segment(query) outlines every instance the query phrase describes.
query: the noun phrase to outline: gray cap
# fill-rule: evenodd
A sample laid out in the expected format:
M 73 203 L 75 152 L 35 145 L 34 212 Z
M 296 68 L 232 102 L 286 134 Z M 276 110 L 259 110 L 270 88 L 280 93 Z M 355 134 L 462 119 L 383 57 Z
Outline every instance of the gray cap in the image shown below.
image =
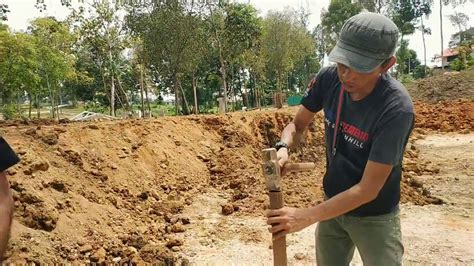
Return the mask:
M 397 45 L 399 33 L 397 26 L 391 20 L 384 16 L 376 13 L 367 12 L 363 12 L 348 19 L 343 26 L 339 36 L 339 40 L 329 55 L 329 60 L 335 62 L 341 63 L 359 72 L 366 73 L 371 72 L 394 54 Z

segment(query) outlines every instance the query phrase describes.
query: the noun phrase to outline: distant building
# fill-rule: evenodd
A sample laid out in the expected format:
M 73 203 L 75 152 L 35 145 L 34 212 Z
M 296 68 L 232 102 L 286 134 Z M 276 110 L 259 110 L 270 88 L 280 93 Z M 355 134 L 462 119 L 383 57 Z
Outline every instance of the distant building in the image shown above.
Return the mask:
M 435 55 L 432 61 L 434 63 L 433 67 L 436 68 L 441 68 L 442 66 L 447 67 L 449 67 L 450 63 L 454 60 L 456 59 L 459 54 L 458 49 L 448 48 L 443 50 L 443 55 L 442 57 L 438 54 Z

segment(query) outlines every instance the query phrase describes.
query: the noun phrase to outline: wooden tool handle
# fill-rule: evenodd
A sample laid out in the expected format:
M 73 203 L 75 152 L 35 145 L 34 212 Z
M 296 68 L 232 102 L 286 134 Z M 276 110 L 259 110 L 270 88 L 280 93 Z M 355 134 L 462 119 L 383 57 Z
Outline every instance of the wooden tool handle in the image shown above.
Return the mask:
M 308 163 L 286 163 L 284 166 L 285 171 L 290 172 L 298 172 L 314 170 L 316 166 L 315 167 L 315 163 L 310 162 Z
M 273 261 L 275 266 L 286 266 L 287 264 L 286 240 L 286 237 L 283 237 L 277 240 L 273 240 Z M 282 192 L 275 192 L 271 191 L 269 192 L 270 200 L 270 208 L 273 209 L 278 209 L 283 207 L 283 201 Z

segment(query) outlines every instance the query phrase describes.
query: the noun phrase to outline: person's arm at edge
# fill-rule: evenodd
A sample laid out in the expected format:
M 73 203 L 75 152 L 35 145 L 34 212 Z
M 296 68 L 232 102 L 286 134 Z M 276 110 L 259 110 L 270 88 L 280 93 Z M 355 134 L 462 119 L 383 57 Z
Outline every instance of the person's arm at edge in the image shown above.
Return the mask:
M 9 238 L 13 212 L 14 205 L 8 181 L 5 172 L 0 172 L 0 262 L 2 261 L 5 252 L 7 248 Z

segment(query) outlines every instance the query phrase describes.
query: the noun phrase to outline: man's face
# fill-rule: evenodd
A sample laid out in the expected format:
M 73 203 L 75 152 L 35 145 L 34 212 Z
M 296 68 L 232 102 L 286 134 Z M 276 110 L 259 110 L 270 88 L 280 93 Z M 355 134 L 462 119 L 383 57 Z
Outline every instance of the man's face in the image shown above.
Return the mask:
M 350 93 L 355 92 L 355 93 L 360 92 L 366 91 L 369 87 L 373 87 L 376 83 L 380 75 L 385 70 L 380 66 L 373 71 L 369 73 L 361 73 L 356 71 L 341 63 L 337 63 L 337 68 L 338 76 L 346 91 Z

